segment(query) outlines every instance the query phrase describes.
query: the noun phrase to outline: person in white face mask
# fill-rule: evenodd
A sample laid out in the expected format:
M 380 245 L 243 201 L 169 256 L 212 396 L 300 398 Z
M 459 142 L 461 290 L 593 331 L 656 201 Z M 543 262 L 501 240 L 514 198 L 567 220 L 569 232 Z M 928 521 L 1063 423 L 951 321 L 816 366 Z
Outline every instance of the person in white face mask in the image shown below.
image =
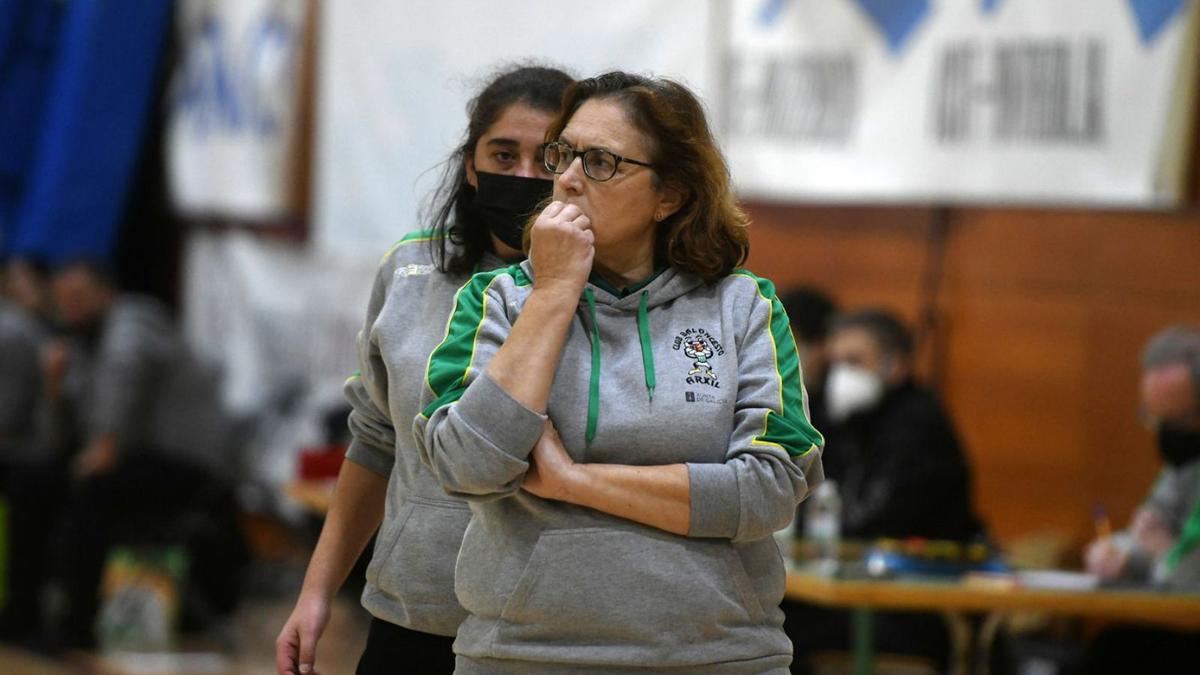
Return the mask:
M 972 509 L 969 469 L 956 432 L 941 403 L 930 390 L 915 381 L 912 373 L 913 341 L 908 329 L 893 315 L 883 310 L 869 309 L 842 315 L 833 322 L 828 345 L 830 366 L 826 391 L 828 415 L 832 421 L 829 455 L 838 455 L 828 475 L 840 485 L 843 501 L 842 535 L 852 538 L 905 537 L 917 536 L 932 539 L 970 540 L 981 533 Z
M 830 398 L 828 411 L 831 419 L 839 423 L 845 421 L 851 414 L 870 410 L 877 405 L 882 398 L 885 390 L 885 381 L 881 375 L 863 366 L 847 363 L 840 363 L 831 368 L 828 379 Z
M 838 484 L 842 502 L 841 533 L 844 539 L 872 540 L 883 537 L 970 540 L 982 536 L 982 528 L 972 509 L 969 467 L 951 421 L 934 393 L 914 380 L 912 363 L 914 346 L 910 332 L 888 311 L 872 309 L 842 314 L 833 320 L 826 346 L 829 368 L 825 390 L 825 406 L 830 420 L 824 462 L 827 478 Z M 881 652 L 922 656 L 944 669 L 949 640 L 941 618 L 933 614 L 878 612 L 874 618 L 875 647 Z M 849 617 L 842 611 L 792 606 L 788 615 L 795 652 L 794 662 L 803 664 L 810 653 L 849 649 Z

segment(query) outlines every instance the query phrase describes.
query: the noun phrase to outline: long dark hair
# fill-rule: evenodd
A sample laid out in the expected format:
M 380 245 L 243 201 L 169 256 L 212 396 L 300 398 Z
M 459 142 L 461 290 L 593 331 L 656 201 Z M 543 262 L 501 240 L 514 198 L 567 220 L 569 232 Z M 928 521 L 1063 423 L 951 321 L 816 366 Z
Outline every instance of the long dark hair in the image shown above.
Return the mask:
M 539 111 L 558 113 L 564 90 L 573 82 L 573 78 L 559 69 L 542 66 L 524 65 L 502 71 L 474 98 L 467 104 L 468 124 L 466 138 L 445 161 L 438 187 L 430 194 L 425 219 L 434 235 L 430 240 L 431 254 L 438 269 L 445 273 L 462 274 L 471 272 L 491 245 L 488 228 L 476 215 L 472 206 L 475 190 L 467 181 L 464 157 L 473 152 L 479 139 L 504 113 L 512 104 L 521 103 Z M 456 246 L 445 246 L 447 240 Z
M 551 123 L 547 136 L 551 141 L 556 139 L 582 104 L 592 98 L 613 100 L 622 105 L 632 123 L 651 143 L 650 157 L 657 183 L 675 188 L 686 196 L 682 207 L 659 225 L 655 252 L 656 264 L 668 264 L 711 281 L 723 277 L 746 259 L 749 251 L 748 218 L 737 204 L 726 162 L 710 130 L 703 106 L 695 94 L 682 84 L 665 78 L 646 77 L 619 71 L 614 71 L 577 82 L 568 88 L 557 119 Z

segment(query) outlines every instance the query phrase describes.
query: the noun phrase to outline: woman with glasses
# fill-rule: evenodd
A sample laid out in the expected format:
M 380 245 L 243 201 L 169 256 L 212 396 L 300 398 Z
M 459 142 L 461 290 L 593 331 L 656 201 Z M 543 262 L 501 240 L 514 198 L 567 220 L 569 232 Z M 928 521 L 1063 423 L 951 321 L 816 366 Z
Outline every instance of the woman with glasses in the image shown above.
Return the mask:
M 519 66 L 495 77 L 467 107 L 469 120 L 465 140 L 448 158 L 439 188 L 432 194 L 430 228 L 404 237 L 386 253 L 379 267 L 358 346 L 361 370 L 345 382 L 345 392 L 353 410 L 348 421 L 353 435 L 328 514 L 297 603 L 276 642 L 276 671 L 294 674 L 314 672 L 317 644 L 329 618 L 331 600 L 378 527 L 378 532 L 361 603 L 374 616 L 357 673 L 453 672 L 452 637 L 465 614 L 453 595 L 453 566 L 470 513 L 463 500 L 448 496 L 418 460 L 411 431 L 428 354 L 442 338 L 456 289 L 475 271 L 492 269 L 522 258 L 522 226 L 550 192 L 552 184 L 541 153 L 545 135 L 571 78 L 557 69 Z
M 696 96 L 678 83 L 615 72 L 570 86 L 545 148 L 546 168 L 557 175 L 552 199 L 527 234 L 529 261 L 474 277 L 459 291 L 444 340 L 430 355 L 423 404 L 414 426 L 422 456 L 446 490 L 469 501 L 473 513 L 456 566 L 456 593 L 468 613 L 455 642 L 458 672 L 609 672 L 628 669 L 675 672 L 787 672 L 792 646 L 781 628 L 785 569 L 771 533 L 789 523 L 797 504 L 821 477 L 821 437 L 808 421 L 795 344 L 771 283 L 735 268 L 747 255 L 746 218 L 734 201 L 727 169 Z

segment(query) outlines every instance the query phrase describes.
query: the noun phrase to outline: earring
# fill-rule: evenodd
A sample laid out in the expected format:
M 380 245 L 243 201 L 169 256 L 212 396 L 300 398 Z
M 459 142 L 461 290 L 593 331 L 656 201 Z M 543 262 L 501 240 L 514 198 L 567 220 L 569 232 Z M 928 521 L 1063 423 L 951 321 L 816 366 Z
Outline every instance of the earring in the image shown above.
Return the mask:
M 663 218 L 661 211 L 656 211 L 654 215 L 654 218 L 655 222 L 660 222 L 664 219 Z

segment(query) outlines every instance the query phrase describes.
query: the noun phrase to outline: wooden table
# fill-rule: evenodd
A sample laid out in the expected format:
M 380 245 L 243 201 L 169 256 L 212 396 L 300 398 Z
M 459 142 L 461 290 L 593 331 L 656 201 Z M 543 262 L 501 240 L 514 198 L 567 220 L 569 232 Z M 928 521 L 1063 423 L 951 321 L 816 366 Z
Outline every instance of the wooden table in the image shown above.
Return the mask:
M 1145 590 L 1103 589 L 1080 591 L 1025 588 L 1019 586 L 1000 588 L 953 581 L 935 581 L 892 579 L 837 579 L 793 569 L 787 575 L 786 595 L 789 599 L 827 606 L 854 609 L 853 628 L 856 673 L 870 673 L 873 669 L 871 638 L 871 610 L 934 611 L 943 613 L 951 624 L 955 647 L 954 662 L 959 673 L 971 672 L 972 644 L 977 649 L 985 649 L 991 641 L 972 634 L 967 615 L 1002 616 L 1012 612 L 1027 611 L 1157 625 L 1182 630 L 1200 630 L 1200 595 L 1169 594 Z M 963 644 L 965 630 L 968 644 Z

